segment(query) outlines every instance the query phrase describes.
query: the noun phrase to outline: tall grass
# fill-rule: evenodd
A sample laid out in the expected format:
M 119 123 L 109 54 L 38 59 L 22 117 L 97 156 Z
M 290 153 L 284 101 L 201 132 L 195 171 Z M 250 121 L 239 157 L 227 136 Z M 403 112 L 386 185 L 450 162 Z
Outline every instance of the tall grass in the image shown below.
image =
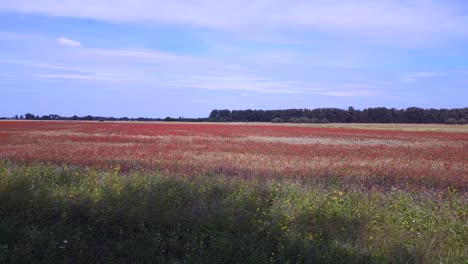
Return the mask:
M 23 165 L 0 161 L 0 262 L 5 263 L 464 263 L 468 258 L 467 198 L 453 189 L 442 192 L 375 191 L 371 192 L 347 188 L 339 183 L 302 183 L 274 180 L 269 181 L 232 179 L 221 175 L 208 175 L 189 178 L 172 177 L 154 172 L 121 173 L 118 167 L 113 170 L 102 170 L 86 167 L 57 166 L 44 164 Z

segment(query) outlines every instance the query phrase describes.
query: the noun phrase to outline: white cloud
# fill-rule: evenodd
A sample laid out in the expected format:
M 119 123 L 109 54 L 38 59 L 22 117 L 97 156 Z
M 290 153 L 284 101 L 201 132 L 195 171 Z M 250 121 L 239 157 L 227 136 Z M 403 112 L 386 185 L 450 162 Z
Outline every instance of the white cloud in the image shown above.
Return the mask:
M 447 76 L 450 74 L 447 72 L 417 72 L 401 79 L 402 82 L 413 83 L 417 81 L 418 79 L 427 78 L 433 78 Z
M 34 77 L 50 79 L 68 79 L 83 80 L 104 81 L 122 81 L 124 80 L 111 76 L 95 75 L 75 74 L 33 74 L 30 76 Z
M 266 93 L 277 93 L 288 94 L 307 93 L 301 89 L 301 84 L 297 82 L 290 82 L 265 78 L 250 74 L 235 72 L 208 72 L 210 71 L 197 75 L 186 75 L 174 76 L 173 80 L 165 85 L 179 87 L 186 87 L 211 90 L 235 90 Z
M 414 74 L 411 76 L 418 78 L 428 78 L 437 77 L 446 76 L 449 74 L 445 72 L 418 72 Z
M 1 60 L 0 58 L 0 63 L 13 64 L 30 67 L 34 68 L 45 69 L 61 70 L 65 71 L 82 72 L 86 72 L 82 70 L 75 67 L 70 67 L 53 64 L 36 62 L 29 60 L 17 60 L 19 59 L 11 60 Z
M 103 87 L 112 87 L 112 89 L 140 89 L 151 92 L 161 89 L 168 90 L 175 89 L 189 91 L 196 93 L 202 90 L 223 91 L 237 91 L 240 96 L 251 96 L 258 93 L 269 94 L 312 95 L 310 94 L 340 96 L 373 96 L 359 91 L 363 89 L 372 89 L 373 85 L 359 82 L 360 78 L 350 77 L 343 77 L 342 82 L 332 83 L 321 82 L 316 79 L 289 73 L 283 69 L 278 72 L 261 68 L 262 57 L 240 60 L 235 56 L 231 58 L 212 56 L 206 57 L 149 49 L 92 48 L 84 46 L 78 49 L 54 49 L 54 39 L 45 38 L 44 44 L 37 46 L 29 42 L 30 53 L 9 53 L 0 60 L 0 64 L 12 64 L 21 67 L 19 78 L 27 77 L 36 79 L 51 80 L 64 83 L 85 82 L 101 82 Z M 270 62 L 267 55 L 265 61 Z M 327 73 L 332 69 L 327 68 Z M 19 40 L 15 43 L 23 43 Z
M 57 39 L 57 42 L 62 45 L 67 46 L 76 47 L 80 47 L 81 45 L 81 43 L 77 41 L 69 39 L 64 37 L 61 37 Z
M 147 62 L 161 64 L 187 64 L 196 63 L 201 61 L 205 59 L 202 59 L 187 55 L 181 55 L 174 53 L 156 50 L 142 49 L 114 49 L 92 48 L 88 48 L 82 51 L 82 52 L 88 56 L 104 57 L 112 59 L 126 60 L 130 60 L 140 62 Z
M 27 76 L 44 79 L 52 79 L 113 82 L 124 82 L 147 87 L 163 87 L 167 88 L 174 87 L 213 90 L 235 90 L 245 92 L 249 91 L 267 93 L 304 93 L 300 89 L 300 83 L 267 78 L 238 65 L 234 68 L 232 63 L 220 61 L 156 50 L 140 49 L 114 49 L 92 48 L 84 47 L 78 50 L 71 51 L 66 49 L 54 52 L 49 61 L 25 59 L 0 60 L 0 64 L 14 64 L 27 67 L 34 71 Z M 62 58 L 55 62 L 54 58 Z
M 331 96 L 340 97 L 353 97 L 357 96 L 357 94 L 350 92 L 320 92 L 316 94 Z
M 4 31 L 0 30 L 0 39 L 10 41 L 15 41 L 13 40 L 20 41 L 31 41 L 31 39 L 35 39 L 35 41 L 38 41 L 41 37 L 41 36 L 36 34 L 30 33 L 24 33 L 9 31 Z
M 346 34 L 353 37 L 364 38 L 389 44 L 400 42 L 408 43 L 418 41 L 423 44 L 428 39 L 436 41 L 442 41 L 441 35 L 445 36 L 466 37 L 468 33 L 468 18 L 456 2 L 450 1 L 420 0 L 416 1 L 382 0 L 353 0 L 341 1 L 319 0 L 298 0 L 294 1 L 278 0 L 228 0 L 224 1 L 212 0 L 174 0 L 170 1 L 158 0 L 103 0 L 99 1 L 89 0 L 42 0 L 40 5 L 36 0 L 0 1 L 0 10 L 42 14 L 56 16 L 88 18 L 114 22 L 133 22 L 149 24 L 159 24 L 163 23 L 246 32 L 259 31 L 278 31 L 301 32 L 305 31 L 326 32 L 341 34 Z
M 338 84 L 338 86 L 349 87 L 371 87 L 374 85 L 364 84 Z
M 382 91 L 372 90 L 355 90 L 351 91 L 331 91 L 315 92 L 315 94 L 337 97 L 371 97 L 380 95 L 384 95 Z
M 406 78 L 402 78 L 401 81 L 403 82 L 412 83 L 416 82 L 416 79 L 408 77 L 404 77 Z

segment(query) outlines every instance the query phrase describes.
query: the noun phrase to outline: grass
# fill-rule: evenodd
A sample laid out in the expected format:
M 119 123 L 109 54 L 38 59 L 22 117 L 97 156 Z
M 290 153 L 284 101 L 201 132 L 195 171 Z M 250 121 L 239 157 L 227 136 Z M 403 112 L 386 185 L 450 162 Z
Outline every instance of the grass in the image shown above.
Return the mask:
M 310 124 L 306 123 L 280 123 L 258 122 L 250 122 L 246 125 L 255 125 L 278 126 L 295 126 L 300 127 L 323 128 L 333 128 L 356 129 L 386 130 L 399 131 L 429 132 L 447 132 L 468 133 L 468 125 L 456 125 L 434 124 L 417 124 L 395 123 L 327 123 L 323 124 L 317 123 Z M 221 123 L 226 124 L 237 125 L 245 122 L 232 122 L 230 123 Z M 219 122 L 212 124 L 220 124 Z M 205 124 L 204 122 L 199 124 Z M 185 123 L 183 122 L 177 122 L 180 123 Z
M 347 124 L 333 123 L 328 124 L 315 124 L 310 126 L 322 127 L 339 128 L 362 129 L 388 130 L 403 131 L 428 132 L 447 132 L 468 133 L 468 125 L 455 125 L 433 124 L 386 124 L 380 123 L 376 124 L 364 123 L 351 123 Z
M 365 191 L 346 187 L 344 182 L 336 181 L 295 182 L 286 180 L 234 179 L 220 175 L 205 175 L 193 177 L 175 177 L 149 171 L 137 171 L 122 173 L 118 167 L 111 170 L 99 170 L 93 167 L 61 166 L 46 164 L 20 164 L 4 161 L 0 163 L 0 262 L 5 263 L 313 263 L 466 263 L 468 256 L 467 196 L 452 188 L 443 192 L 377 191 Z

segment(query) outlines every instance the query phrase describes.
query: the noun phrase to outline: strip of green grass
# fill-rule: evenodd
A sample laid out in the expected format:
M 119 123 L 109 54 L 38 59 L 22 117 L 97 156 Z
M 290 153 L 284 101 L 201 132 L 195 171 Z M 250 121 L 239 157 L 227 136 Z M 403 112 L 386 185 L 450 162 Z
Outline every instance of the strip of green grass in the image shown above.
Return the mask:
M 122 175 L 119 171 L 99 171 L 93 168 L 61 167 L 50 165 L 19 165 L 0 161 L 0 262 L 6 263 L 264 263 L 464 263 L 468 259 L 467 198 L 452 190 L 445 195 L 433 193 L 343 191 L 340 185 L 287 183 L 275 181 L 231 180 L 227 177 L 210 175 L 188 179 L 165 176 L 157 173 L 134 173 Z

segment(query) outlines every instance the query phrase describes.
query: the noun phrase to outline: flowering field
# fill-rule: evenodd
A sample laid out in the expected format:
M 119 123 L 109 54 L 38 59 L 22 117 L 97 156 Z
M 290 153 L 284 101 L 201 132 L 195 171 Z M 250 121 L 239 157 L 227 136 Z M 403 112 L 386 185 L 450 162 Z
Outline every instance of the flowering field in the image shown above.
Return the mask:
M 0 121 L 0 263 L 324 263 L 465 263 L 468 256 L 468 134 L 461 125 L 452 131 L 445 127 L 396 125 L 389 130 L 385 125 L 358 125 L 300 126 L 257 124 L 64 122 Z
M 188 176 L 211 174 L 221 174 L 234 177 L 249 178 L 256 177 L 297 179 L 301 180 L 338 178 L 342 181 L 358 183 L 366 188 L 422 188 L 441 189 L 454 188 L 461 192 L 468 191 L 468 133 L 457 132 L 403 131 L 269 125 L 241 124 L 228 125 L 222 124 L 148 123 L 35 122 L 0 122 L 0 159 L 22 162 L 49 162 L 56 164 L 90 165 L 102 167 L 117 167 L 123 171 L 142 169 L 158 170 L 166 174 Z

